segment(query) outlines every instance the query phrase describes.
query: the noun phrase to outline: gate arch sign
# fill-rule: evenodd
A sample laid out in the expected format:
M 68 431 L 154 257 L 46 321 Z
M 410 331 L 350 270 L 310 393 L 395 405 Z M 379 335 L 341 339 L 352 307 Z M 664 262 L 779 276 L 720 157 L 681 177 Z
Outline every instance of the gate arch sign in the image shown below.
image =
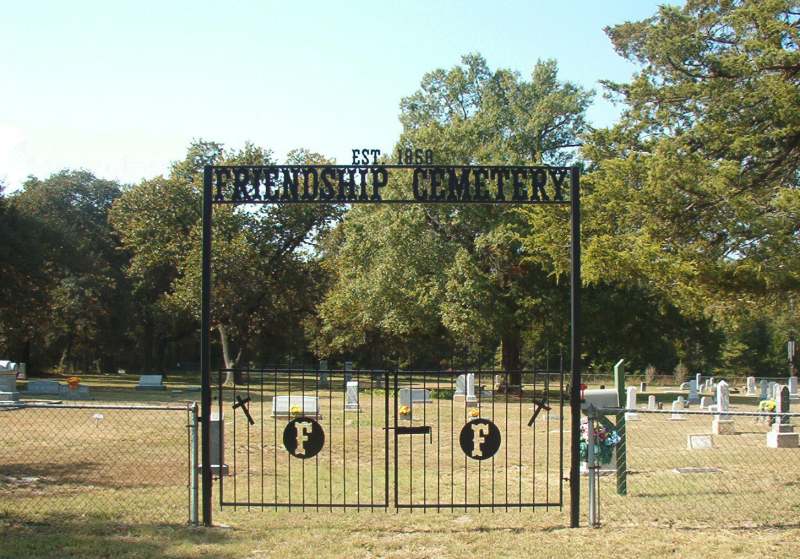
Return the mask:
M 205 526 L 212 525 L 212 483 L 210 425 L 212 395 L 210 358 L 212 221 L 214 205 L 267 204 L 387 204 L 391 205 L 414 204 L 558 205 L 569 206 L 571 219 L 570 248 L 571 269 L 570 404 L 571 408 L 570 513 L 570 526 L 578 527 L 580 499 L 579 450 L 581 365 L 580 358 L 580 171 L 578 167 L 554 166 L 434 164 L 433 152 L 423 149 L 400 149 L 395 163 L 378 161 L 379 150 L 354 149 L 350 165 L 209 165 L 204 167 L 202 247 L 201 340 L 202 511 Z M 300 438 L 309 437 L 308 445 L 315 432 L 314 422 L 309 432 L 304 425 Z M 483 436 L 483 427 L 478 427 L 478 439 Z M 295 453 L 299 430 L 295 432 Z

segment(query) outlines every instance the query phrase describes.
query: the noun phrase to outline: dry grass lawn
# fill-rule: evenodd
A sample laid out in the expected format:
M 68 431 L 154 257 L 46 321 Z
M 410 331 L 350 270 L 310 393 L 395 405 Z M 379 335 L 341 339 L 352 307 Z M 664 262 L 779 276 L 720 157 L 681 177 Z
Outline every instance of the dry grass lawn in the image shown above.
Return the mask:
M 186 527 L 189 471 L 185 413 L 111 411 L 78 410 L 32 409 L 0 412 L 0 557 L 465 557 L 516 557 L 541 554 L 549 557 L 672 556 L 800 557 L 800 450 L 765 448 L 766 425 L 747 419 L 737 420 L 737 435 L 714 438 L 714 450 L 687 451 L 686 435 L 710 431 L 710 417 L 671 422 L 666 416 L 644 415 L 628 425 L 628 496 L 617 496 L 614 476 L 601 478 L 601 528 L 567 529 L 568 489 L 564 484 L 564 508 L 490 512 L 491 503 L 548 502 L 558 501 L 560 420 L 557 407 L 528 428 L 532 402 L 501 398 L 483 401 L 479 413 L 501 427 L 504 442 L 494 459 L 481 462 L 465 459 L 456 440 L 472 406 L 434 399 L 401 425 L 432 425 L 432 437 L 401 434 L 397 451 L 399 503 L 479 503 L 487 510 L 326 510 L 325 503 L 384 503 L 385 415 L 383 392 L 377 389 L 360 393 L 361 413 L 344 413 L 341 391 L 321 394 L 326 445 L 316 458 L 304 461 L 289 457 L 281 445 L 284 420 L 271 417 L 269 403 L 275 387 L 260 388 L 250 391 L 253 426 L 228 406 L 234 393 L 226 393 L 226 457 L 235 474 L 224 480 L 224 499 L 250 503 L 288 502 L 291 488 L 292 509 L 249 510 L 215 507 L 215 522 L 228 526 L 211 529 Z M 140 401 L 140 394 L 121 385 L 94 392 L 103 402 Z M 187 394 L 166 392 L 146 399 L 177 402 Z M 393 481 L 394 447 L 391 433 L 388 464 Z M 675 473 L 677 467 L 711 468 L 697 473 Z M 738 400 L 736 409 L 754 409 L 754 401 Z M 565 432 L 564 468 L 567 474 L 569 433 Z M 564 427 L 568 429 L 568 407 L 564 407 Z M 394 482 L 390 483 L 389 500 L 392 504 Z M 307 509 L 296 506 L 305 497 Z

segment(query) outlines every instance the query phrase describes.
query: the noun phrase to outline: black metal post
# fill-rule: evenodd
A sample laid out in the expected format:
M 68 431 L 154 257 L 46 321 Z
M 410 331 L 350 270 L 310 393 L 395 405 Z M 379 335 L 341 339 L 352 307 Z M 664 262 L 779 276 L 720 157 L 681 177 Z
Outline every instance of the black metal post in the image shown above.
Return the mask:
M 578 527 L 580 522 L 580 478 L 579 449 L 581 413 L 580 406 L 581 362 L 580 317 L 581 310 L 580 303 L 581 276 L 580 247 L 580 171 L 578 167 L 571 167 L 571 284 L 570 288 L 571 308 L 571 361 L 572 375 L 570 399 L 571 419 L 570 502 L 570 526 L 574 528 Z
M 201 399 L 201 420 L 202 442 L 201 450 L 202 470 L 202 514 L 204 526 L 210 527 L 212 523 L 212 477 L 210 447 L 211 382 L 210 369 L 210 319 L 211 297 L 212 199 L 212 166 L 205 166 L 204 171 L 202 223 L 202 277 L 201 300 L 201 382 L 202 386 Z

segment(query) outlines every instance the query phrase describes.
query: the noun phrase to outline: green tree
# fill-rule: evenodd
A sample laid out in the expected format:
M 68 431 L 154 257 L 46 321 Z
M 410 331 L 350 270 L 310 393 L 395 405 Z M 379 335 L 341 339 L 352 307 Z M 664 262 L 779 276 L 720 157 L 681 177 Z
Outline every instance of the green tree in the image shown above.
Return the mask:
M 500 343 L 503 369 L 511 372 L 521 367 L 522 332 L 545 313 L 547 298 L 558 296 L 551 270 L 525 253 L 523 240 L 527 233 L 530 219 L 523 210 L 492 207 L 433 205 L 398 208 L 356 208 L 350 211 L 329 246 L 327 266 L 336 279 L 320 310 L 330 350 L 357 349 L 378 335 L 410 346 L 413 340 L 444 335 L 454 348 L 470 345 L 491 349 Z M 528 80 L 509 70 L 490 70 L 481 55 L 463 56 L 462 64 L 449 70 L 438 69 L 423 76 L 419 90 L 401 101 L 402 134 L 397 147 L 423 147 L 433 149 L 439 162 L 457 164 L 563 164 L 571 161 L 579 135 L 588 129 L 583 115 L 592 95 L 575 85 L 558 81 L 555 61 L 537 62 Z M 516 375 L 510 383 L 520 384 Z
M 630 83 L 606 83 L 610 90 L 624 102 L 625 111 L 617 126 L 595 132 L 583 153 L 594 163 L 588 181 L 593 191 L 586 208 L 593 218 L 586 258 L 596 265 L 587 273 L 597 275 L 611 268 L 621 276 L 640 276 L 700 313 L 722 297 L 737 297 L 744 292 L 756 296 L 783 291 L 797 291 L 800 283 L 800 198 L 797 170 L 800 159 L 800 61 L 797 8 L 793 2 L 770 0 L 690 0 L 682 7 L 662 6 L 654 17 L 606 29 L 617 51 L 642 67 Z
M 279 358 L 281 349 L 297 350 L 304 346 L 302 321 L 314 307 L 313 284 L 317 269 L 309 245 L 318 234 L 326 229 L 339 210 L 330 206 L 263 206 L 255 210 L 220 206 L 214 208 L 212 260 L 213 277 L 212 296 L 212 327 L 218 336 L 224 368 L 237 368 L 245 356 Z M 135 286 L 146 294 L 144 301 L 154 324 L 169 325 L 168 317 L 178 317 L 179 326 L 188 322 L 190 333 L 198 322 L 200 313 L 200 293 L 202 169 L 205 164 L 273 164 L 271 152 L 250 144 L 239 150 L 225 150 L 221 144 L 199 141 L 190 146 L 186 157 L 173 165 L 170 175 L 143 182 L 126 192 L 115 206 L 111 219 L 132 259 L 128 271 Z M 300 149 L 290 154 L 290 163 L 322 161 L 321 156 Z
M 35 231 L 28 231 L 24 243 L 33 242 L 31 254 L 22 249 L 13 260 L 30 270 L 35 262 L 34 280 L 36 304 L 28 310 L 31 318 L 22 320 L 25 343 L 34 343 L 43 347 L 50 360 L 59 353 L 58 361 L 61 369 L 113 367 L 116 351 L 121 347 L 126 287 L 121 270 L 125 259 L 117 250 L 117 240 L 106 219 L 112 203 L 120 194 L 120 187 L 116 182 L 99 179 L 87 171 L 62 171 L 42 180 L 32 177 L 25 182 L 21 191 L 12 198 L 13 210 L 28 227 L 36 227 Z M 18 294 L 31 293 L 24 286 Z
M 618 124 L 591 134 L 582 152 L 589 161 L 585 205 L 585 275 L 589 281 L 635 282 L 647 286 L 698 319 L 712 318 L 727 334 L 720 365 L 761 371 L 766 366 L 744 358 L 752 353 L 744 339 L 766 348 L 763 335 L 750 335 L 730 317 L 763 316 L 781 299 L 785 300 L 800 287 L 800 199 L 797 170 L 800 159 L 800 61 L 797 6 L 792 2 L 769 0 L 688 0 L 683 7 L 661 6 L 653 17 L 605 29 L 618 53 L 641 67 L 630 83 L 605 83 L 625 109 Z

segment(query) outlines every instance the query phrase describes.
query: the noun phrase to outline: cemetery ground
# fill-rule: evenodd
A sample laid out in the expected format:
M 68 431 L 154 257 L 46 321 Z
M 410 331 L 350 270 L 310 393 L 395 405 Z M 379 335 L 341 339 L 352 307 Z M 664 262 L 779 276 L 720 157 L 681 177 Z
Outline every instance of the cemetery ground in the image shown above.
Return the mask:
M 328 511 L 324 506 L 273 510 L 214 508 L 214 522 L 225 526 L 212 529 L 188 527 L 188 455 L 185 412 L 103 410 L 99 420 L 94 410 L 26 409 L 0 412 L 0 432 L 4 433 L 0 473 L 0 557 L 408 557 L 512 557 L 542 553 L 554 557 L 630 555 L 692 557 L 713 555 L 796 557 L 800 548 L 800 449 L 766 449 L 767 425 L 737 416 L 736 435 L 714 437 L 714 449 L 688 451 L 686 434 L 710 432 L 711 416 L 689 416 L 683 421 L 669 421 L 669 415 L 640 414 L 638 421 L 628 421 L 628 495 L 617 496 L 614 476 L 601 477 L 600 528 L 568 529 L 568 486 L 562 510 L 425 510 Z M 400 489 L 416 502 L 440 492 L 465 491 L 464 479 L 450 475 L 450 441 L 442 441 L 438 475 L 428 475 L 423 486 L 419 459 L 424 451 L 431 469 L 437 445 L 418 437 L 403 441 L 398 457 Z M 166 392 L 135 391 L 136 376 L 124 377 L 85 377 L 95 404 L 179 404 L 198 399 L 199 389 L 183 377 L 170 375 Z M 496 500 L 505 499 L 505 491 L 558 491 L 558 462 L 537 461 L 535 469 L 516 466 L 511 434 L 506 443 L 513 448 L 508 466 L 499 452 L 493 464 L 480 464 L 483 498 L 488 501 L 493 471 Z M 237 415 L 237 449 L 232 449 L 231 413 L 226 418 L 226 463 L 236 466 L 237 476 L 225 478 L 225 492 L 248 490 L 245 472 L 248 451 L 245 417 Z M 361 413 L 331 414 L 322 401 L 322 424 L 335 436 L 339 429 L 364 428 L 373 406 L 384 407 L 380 391 L 363 391 L 360 396 Z M 348 461 L 346 490 L 337 474 L 330 485 L 322 468 L 319 485 L 349 499 L 367 490 L 369 461 L 357 466 Z M 315 479 L 309 475 L 304 481 L 296 469 L 291 478 L 264 489 L 268 498 L 273 490 L 283 499 L 291 486 L 295 500 L 306 491 L 307 504 L 315 502 Z M 524 428 L 529 408 L 520 413 L 496 404 L 493 413 L 484 401 L 481 412 L 512 434 Z M 426 405 L 428 415 L 439 405 L 439 422 L 463 419 L 467 405 L 446 399 Z M 535 424 L 539 445 L 549 437 L 556 445 L 560 425 L 556 407 L 549 418 Z M 277 447 L 266 428 L 264 446 L 275 457 L 280 477 L 290 458 Z M 251 490 L 253 498 L 261 498 L 259 454 L 250 454 Z M 359 440 L 334 441 L 333 452 L 367 450 L 367 432 Z M 734 411 L 755 411 L 757 398 L 733 396 Z M 564 405 L 565 476 L 569 465 L 569 407 Z M 372 450 L 382 456 L 383 429 L 373 423 Z M 586 479 L 582 480 L 582 526 L 586 526 Z M 372 463 L 374 479 L 383 479 L 382 462 Z M 260 426 L 262 408 L 250 406 L 254 421 Z M 660 401 L 670 402 L 675 395 L 656 389 Z M 344 405 L 339 394 L 332 401 L 332 410 Z M 463 467 L 463 456 L 453 454 L 456 468 Z M 275 422 L 264 405 L 267 426 Z M 470 484 L 466 488 L 472 498 L 478 486 Z M 362 486 L 353 487 L 360 469 Z M 374 484 L 380 500 L 383 485 Z M 690 468 L 689 473 L 676 473 L 677 468 Z M 413 473 L 408 461 L 414 451 Z M 523 455 L 533 448 L 521 446 Z M 414 489 L 407 486 L 413 474 Z

